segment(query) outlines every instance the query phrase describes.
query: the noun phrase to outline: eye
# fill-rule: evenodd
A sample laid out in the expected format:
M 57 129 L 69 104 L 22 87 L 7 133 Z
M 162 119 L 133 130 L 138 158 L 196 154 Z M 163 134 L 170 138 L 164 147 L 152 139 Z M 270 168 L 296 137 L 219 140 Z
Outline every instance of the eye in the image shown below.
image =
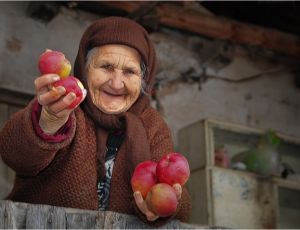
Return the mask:
M 114 66 L 112 64 L 106 63 L 101 65 L 100 64 L 100 68 L 101 68 L 107 71 L 113 71 L 114 70 Z
M 135 75 L 139 76 L 138 71 L 130 68 L 127 68 L 123 70 L 123 74 L 126 76 L 130 76 Z

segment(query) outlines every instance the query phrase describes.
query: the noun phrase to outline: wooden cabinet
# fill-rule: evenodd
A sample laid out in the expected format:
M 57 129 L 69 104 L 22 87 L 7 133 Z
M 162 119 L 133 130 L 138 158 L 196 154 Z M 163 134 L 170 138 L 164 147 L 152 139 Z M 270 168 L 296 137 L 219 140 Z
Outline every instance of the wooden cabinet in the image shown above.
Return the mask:
M 222 147 L 226 149 L 230 158 L 241 152 L 249 149 L 255 147 L 265 131 L 219 121 L 207 119 L 195 123 L 179 131 L 179 151 L 187 157 L 189 161 L 191 169 L 191 176 L 187 185 L 192 198 L 192 205 L 191 222 L 194 223 L 218 227 L 239 228 L 300 228 L 300 181 L 288 178 L 284 179 L 279 176 L 266 176 L 246 171 L 242 171 L 230 168 L 216 167 L 214 153 L 217 148 Z M 283 140 L 278 149 L 282 162 L 290 165 L 299 177 L 300 169 L 300 140 L 285 135 L 280 133 L 276 134 Z

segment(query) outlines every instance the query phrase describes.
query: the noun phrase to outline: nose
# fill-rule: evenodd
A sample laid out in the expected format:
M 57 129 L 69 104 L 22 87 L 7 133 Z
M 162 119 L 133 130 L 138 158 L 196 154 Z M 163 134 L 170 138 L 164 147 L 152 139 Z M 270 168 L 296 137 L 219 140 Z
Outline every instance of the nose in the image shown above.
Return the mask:
M 110 80 L 110 84 L 113 89 L 118 90 L 123 88 L 124 86 L 123 75 L 121 70 L 115 70 Z

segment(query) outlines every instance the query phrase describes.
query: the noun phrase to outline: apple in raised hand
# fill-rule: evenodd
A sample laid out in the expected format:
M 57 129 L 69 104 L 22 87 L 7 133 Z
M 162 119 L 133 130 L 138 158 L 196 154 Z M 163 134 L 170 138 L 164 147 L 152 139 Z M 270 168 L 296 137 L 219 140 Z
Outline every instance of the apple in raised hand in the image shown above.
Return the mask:
M 178 183 L 182 186 L 186 183 L 190 175 L 190 170 L 189 165 L 187 160 L 184 156 L 179 153 L 174 152 L 165 155 L 160 159 L 157 165 L 156 170 L 156 174 L 158 178 L 159 182 L 166 183 L 172 186 L 177 183 Z
M 151 189 L 151 187 L 157 183 L 156 170 L 157 163 L 153 161 L 143 161 L 137 165 L 132 176 L 131 181 L 132 190 L 135 192 L 136 191 L 140 191 L 143 198 L 145 199 L 149 190 Z
M 62 80 L 63 79 L 68 77 L 71 71 L 71 65 L 69 61 L 62 52 L 50 50 L 51 49 L 47 49 L 44 53 L 41 54 L 38 60 L 38 67 L 40 71 L 41 74 L 56 74 L 60 76 Z
M 148 193 L 146 199 L 146 203 L 150 211 L 161 217 L 166 217 L 171 215 L 176 212 L 178 202 L 175 190 L 173 187 L 168 184 L 164 183 L 158 183 L 154 185 Z
M 57 81 L 52 84 L 51 89 L 55 91 L 57 86 L 63 86 L 65 89 L 67 94 L 71 92 L 75 93 L 76 97 L 76 99 L 70 104 L 68 108 L 71 109 L 75 108 L 81 101 L 82 100 L 84 87 L 81 82 L 77 78 L 73 76 L 69 76 L 69 77 L 62 79 L 61 79 Z

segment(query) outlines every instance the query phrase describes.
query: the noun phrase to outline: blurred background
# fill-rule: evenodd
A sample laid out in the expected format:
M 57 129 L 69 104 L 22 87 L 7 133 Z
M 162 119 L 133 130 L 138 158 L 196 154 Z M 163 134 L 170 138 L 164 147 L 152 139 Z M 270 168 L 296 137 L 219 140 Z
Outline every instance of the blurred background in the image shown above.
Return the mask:
M 300 78 L 300 4 L 296 1 L 257 1 L 245 2 L 191 1 L 159 2 L 99 1 L 87 2 L 65 1 L 56 2 L 21 1 L 17 2 L 0 2 L 0 129 L 11 115 L 26 106 L 34 96 L 33 80 L 39 75 L 37 64 L 38 56 L 47 49 L 63 51 L 73 64 L 78 48 L 79 40 L 84 30 L 93 20 L 111 15 L 128 17 L 142 24 L 148 31 L 155 46 L 158 58 L 157 82 L 152 97 L 152 104 L 160 112 L 171 129 L 176 150 L 186 155 L 191 163 L 192 175 L 188 185 L 193 201 L 193 206 L 190 222 L 204 225 L 235 228 L 300 228 Z M 14 174 L 4 163 L 0 161 L 0 199 L 4 199 L 12 187 Z M 253 168 L 263 154 L 269 159 L 275 158 L 276 166 L 263 162 L 266 170 Z M 272 130 L 273 136 L 268 136 L 268 130 Z

